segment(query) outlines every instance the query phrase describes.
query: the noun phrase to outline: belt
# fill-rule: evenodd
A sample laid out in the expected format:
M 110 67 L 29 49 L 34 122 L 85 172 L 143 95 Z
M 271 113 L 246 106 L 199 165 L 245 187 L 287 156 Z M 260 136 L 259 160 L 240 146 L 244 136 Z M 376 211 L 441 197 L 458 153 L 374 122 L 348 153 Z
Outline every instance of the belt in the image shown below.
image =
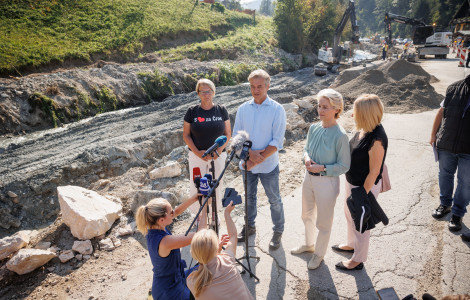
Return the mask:
M 320 173 L 315 173 L 308 171 L 309 174 L 315 176 L 325 176 Z

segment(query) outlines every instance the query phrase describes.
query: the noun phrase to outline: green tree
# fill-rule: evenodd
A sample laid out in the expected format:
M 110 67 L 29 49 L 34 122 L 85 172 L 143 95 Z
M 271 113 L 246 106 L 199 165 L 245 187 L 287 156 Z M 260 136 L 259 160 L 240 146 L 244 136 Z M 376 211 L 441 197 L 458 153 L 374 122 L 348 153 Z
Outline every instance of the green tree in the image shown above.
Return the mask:
M 242 7 L 239 0 L 224 0 L 220 2 L 228 9 L 231 10 L 242 10 Z
M 273 14 L 273 5 L 271 0 L 262 0 L 259 10 L 261 14 L 269 16 Z
M 293 52 L 297 53 L 318 48 L 324 40 L 331 40 L 335 27 L 339 21 L 338 14 L 338 2 L 333 0 L 284 0 L 277 2 L 274 17 L 280 47 L 289 52 Z

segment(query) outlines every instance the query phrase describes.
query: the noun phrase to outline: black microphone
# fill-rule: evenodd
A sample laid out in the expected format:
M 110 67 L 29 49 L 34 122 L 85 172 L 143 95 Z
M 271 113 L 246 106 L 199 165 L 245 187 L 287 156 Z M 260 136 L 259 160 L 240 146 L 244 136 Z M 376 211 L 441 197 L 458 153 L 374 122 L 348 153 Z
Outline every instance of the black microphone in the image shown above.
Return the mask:
M 241 152 L 239 156 L 240 160 L 242 160 L 247 161 L 249 158 L 249 150 L 250 150 L 252 146 L 252 142 L 249 140 L 248 140 L 244 142 L 243 145 Z
M 214 151 L 219 147 L 223 146 L 226 142 L 227 141 L 227 137 L 225 136 L 219 136 L 215 141 L 214 145 L 213 145 L 208 149 L 207 150 L 202 156 L 202 158 L 210 154 Z
M 244 142 L 249 139 L 249 134 L 245 131 L 238 131 L 236 135 L 231 139 L 229 148 L 231 151 L 231 153 L 229 157 L 228 156 L 226 161 L 230 162 L 233 158 L 235 155 L 239 156 L 243 147 Z

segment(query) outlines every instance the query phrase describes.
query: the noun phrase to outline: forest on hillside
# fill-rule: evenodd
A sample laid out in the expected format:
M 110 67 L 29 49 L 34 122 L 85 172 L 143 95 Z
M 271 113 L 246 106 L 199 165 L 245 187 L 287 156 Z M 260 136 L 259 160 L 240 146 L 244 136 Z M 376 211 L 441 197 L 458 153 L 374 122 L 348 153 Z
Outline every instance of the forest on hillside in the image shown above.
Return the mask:
M 355 0 L 356 11 L 358 22 L 360 27 L 361 35 L 371 35 L 375 33 L 384 33 L 384 15 L 387 12 L 416 19 L 421 19 L 427 24 L 435 24 L 440 27 L 449 29 L 449 23 L 457 11 L 465 0 Z M 392 25 L 393 37 L 399 37 L 409 36 L 412 30 L 411 26 L 395 23 Z

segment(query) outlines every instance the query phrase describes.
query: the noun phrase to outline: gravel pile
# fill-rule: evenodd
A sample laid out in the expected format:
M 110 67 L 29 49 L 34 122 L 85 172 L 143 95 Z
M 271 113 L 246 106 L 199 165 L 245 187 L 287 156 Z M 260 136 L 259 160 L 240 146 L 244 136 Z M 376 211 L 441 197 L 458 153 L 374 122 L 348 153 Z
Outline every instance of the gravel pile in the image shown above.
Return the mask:
M 338 78 L 336 82 L 342 84 L 335 87 L 343 96 L 347 104 L 351 103 L 362 94 L 369 93 L 377 94 L 381 99 L 386 107 L 386 112 L 397 113 L 403 113 L 418 112 L 427 110 L 437 108 L 443 97 L 435 92 L 434 88 L 429 84 L 438 80 L 426 72 L 419 65 L 413 64 L 403 60 L 398 60 L 383 65 L 376 69 L 367 71 L 352 80 L 351 76 L 347 75 L 348 78 Z

